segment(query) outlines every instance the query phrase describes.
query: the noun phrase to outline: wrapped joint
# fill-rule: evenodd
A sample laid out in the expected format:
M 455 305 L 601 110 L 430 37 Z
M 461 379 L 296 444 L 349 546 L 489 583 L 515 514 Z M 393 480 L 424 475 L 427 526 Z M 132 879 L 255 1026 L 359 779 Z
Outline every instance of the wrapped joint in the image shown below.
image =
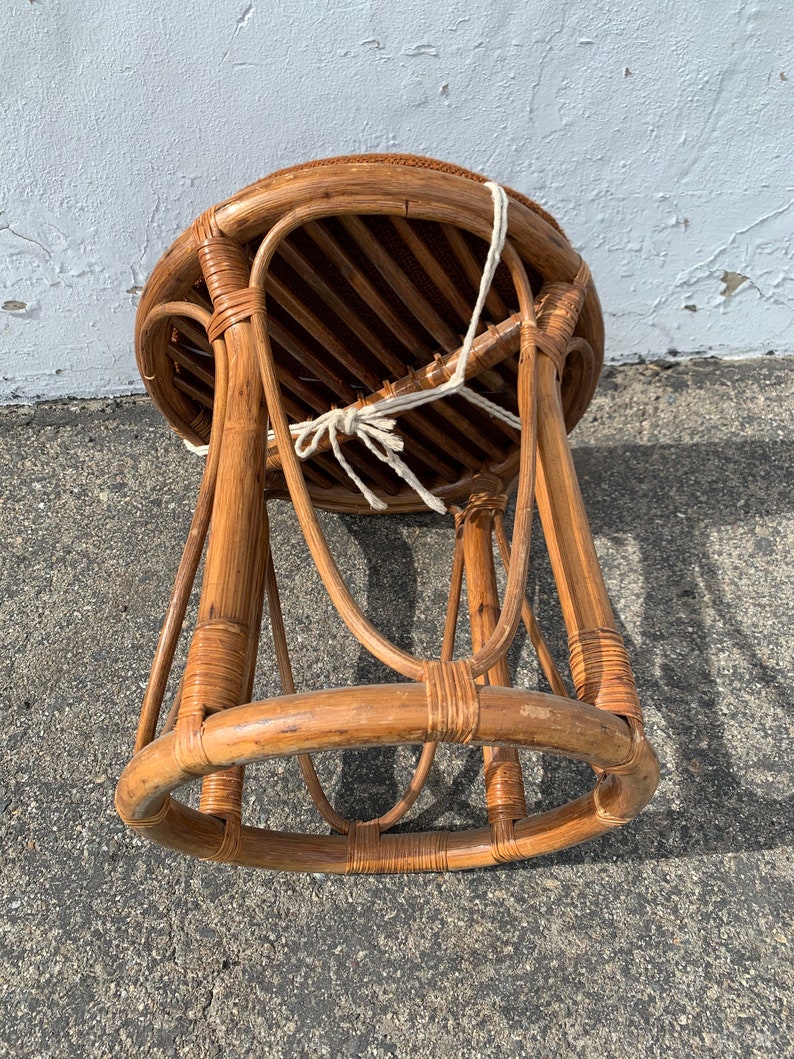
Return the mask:
M 573 337 L 591 282 L 588 266 L 583 261 L 573 283 L 553 282 L 546 284 L 541 291 L 536 319 L 537 325 L 526 323 L 521 327 L 534 329 L 530 336 L 540 350 L 554 361 L 558 376 L 562 377 L 568 347 Z
M 484 471 L 473 476 L 471 488 L 471 498 L 482 495 L 487 496 L 497 496 L 503 494 L 504 490 L 504 484 L 501 478 L 490 472 Z
M 190 431 L 206 442 L 209 440 L 211 430 L 212 418 L 211 414 L 206 409 L 202 408 L 198 410 L 196 415 L 189 425 Z
M 578 699 L 642 724 L 642 714 L 634 678 L 622 638 L 614 629 L 599 628 L 574 633 L 569 639 L 571 673 Z
M 206 861 L 221 862 L 228 862 L 234 860 L 239 854 L 242 842 L 242 834 L 240 820 L 232 818 L 226 820 L 220 845 L 214 853 L 201 859 Z
M 484 472 L 473 477 L 470 496 L 462 512 L 462 522 L 478 511 L 484 510 L 493 513 L 506 511 L 509 498 L 504 491 L 504 482 L 494 474 Z
M 533 342 L 537 349 L 548 357 L 554 363 L 556 373 L 560 379 L 563 373 L 566 353 L 566 346 L 557 338 L 541 330 L 534 324 L 527 322 L 522 325 L 522 345 L 527 341 Z
M 431 832 L 380 836 L 377 820 L 364 823 L 360 822 L 353 823 L 348 834 L 346 873 L 382 874 L 399 873 L 413 871 L 446 871 L 448 866 L 447 855 L 447 835 L 443 832 Z
M 201 812 L 227 820 L 234 819 L 241 821 L 244 770 L 242 766 L 235 766 L 206 776 L 203 782 L 199 808 Z
M 478 493 L 471 496 L 464 508 L 454 513 L 456 529 L 458 528 L 476 513 L 482 511 L 487 511 L 492 514 L 499 512 L 503 514 L 506 510 L 509 499 L 506 494 L 493 495 L 486 493 Z
M 380 827 L 378 819 L 374 819 L 366 822 L 358 821 L 351 822 L 348 832 L 346 872 L 351 873 L 373 873 L 377 871 L 380 851 Z
M 171 803 L 171 797 L 168 793 L 164 798 L 162 805 L 154 815 L 144 818 L 135 818 L 128 816 L 118 804 L 118 794 L 116 799 L 115 806 L 117 812 L 123 823 L 137 831 L 144 831 L 162 822 L 168 814 Z
M 257 311 L 265 311 L 265 294 L 261 288 L 245 286 L 231 292 L 218 295 L 214 301 L 214 311 L 208 325 L 207 332 L 210 341 L 214 341 L 222 336 L 228 328 L 249 318 Z
M 242 625 L 219 619 L 211 619 L 197 625 L 190 648 L 182 685 L 182 691 L 175 731 L 175 755 L 181 770 L 196 775 L 205 774 L 211 770 L 211 763 L 203 749 L 202 728 L 205 717 L 210 714 L 239 705 L 247 657 L 247 631 Z
M 499 821 L 513 821 L 527 816 L 527 809 L 521 767 L 513 752 L 505 753 L 505 748 L 494 748 L 492 758 L 485 764 L 484 777 L 487 794 L 489 823 L 493 824 Z
M 248 636 L 246 626 L 222 619 L 211 619 L 200 623 L 195 628 L 184 675 L 180 719 L 191 713 L 199 713 L 202 719 L 208 714 L 239 705 L 247 659 Z
M 494 858 L 501 863 L 506 863 L 521 860 L 524 856 L 521 852 L 515 835 L 514 824 L 512 820 L 500 820 L 491 823 L 492 851 Z
M 174 745 L 174 757 L 180 769 L 185 773 L 191 775 L 203 775 L 211 771 L 212 764 L 203 747 L 203 718 L 196 713 L 182 714 L 182 709 L 180 704 L 180 715 L 177 720 L 174 731 L 175 740 Z
M 499 477 L 488 472 L 484 472 L 473 476 L 470 497 L 463 508 L 454 508 L 453 512 L 456 529 L 460 528 L 466 520 L 479 511 L 499 512 L 503 514 L 506 510 L 509 498 L 504 491 L 504 483 Z
M 463 659 L 455 661 L 426 661 L 424 676 L 426 684 L 428 715 L 427 740 L 434 742 L 447 742 L 468 743 L 476 732 L 479 722 L 479 707 L 478 690 L 474 680 L 471 659 Z
M 191 226 L 191 230 L 194 240 L 198 246 L 213 238 L 221 237 L 222 233 L 217 220 L 215 207 L 213 206 L 198 216 Z
M 580 267 L 574 279 L 574 284 L 581 292 L 583 301 L 592 286 L 592 275 L 589 267 L 584 259 L 580 259 Z
M 546 285 L 541 293 L 541 305 L 537 313 L 537 327 L 564 350 L 573 335 L 584 300 L 584 292 L 575 286 L 565 283 L 554 282 Z
M 197 244 L 197 252 L 199 263 L 210 295 L 214 303 L 219 295 L 228 294 L 248 286 L 250 267 L 248 256 L 244 248 L 232 239 L 222 234 L 213 216 L 210 221 L 205 221 L 206 213 L 193 225 L 193 234 Z
M 617 775 L 631 775 L 639 768 L 648 751 L 648 745 L 644 733 L 644 728 L 641 720 L 629 718 L 628 722 L 631 730 L 632 738 L 631 747 L 627 758 L 623 761 L 616 765 L 610 766 L 609 773 Z
M 617 814 L 611 811 L 606 807 L 605 802 L 604 792 L 608 787 L 611 773 L 604 773 L 599 779 L 593 791 L 593 806 L 598 819 L 611 827 L 621 826 L 633 819 L 632 815 Z

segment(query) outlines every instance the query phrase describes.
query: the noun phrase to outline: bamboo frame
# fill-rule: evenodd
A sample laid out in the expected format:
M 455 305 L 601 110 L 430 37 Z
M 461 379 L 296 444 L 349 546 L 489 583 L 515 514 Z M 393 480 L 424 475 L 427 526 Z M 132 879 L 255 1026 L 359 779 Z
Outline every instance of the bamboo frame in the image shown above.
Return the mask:
M 205 858 L 261 867 L 330 872 L 382 872 L 464 868 L 521 859 L 591 838 L 634 817 L 654 793 L 659 767 L 644 733 L 633 677 L 613 619 L 565 436 L 590 399 L 600 363 L 603 331 L 590 273 L 550 217 L 512 192 L 501 279 L 488 295 L 488 314 L 468 362 L 467 379 L 493 388 L 519 412 L 521 433 L 447 399 L 401 418 L 407 453 L 455 518 L 455 547 L 440 659 L 416 658 L 376 630 L 352 596 L 323 535 L 315 507 L 360 512 L 363 502 L 324 449 L 303 465 L 293 449 L 289 420 L 324 409 L 323 386 L 344 403 L 370 404 L 389 394 L 432 388 L 449 378 L 459 355 L 457 329 L 467 310 L 466 287 L 477 276 L 477 240 L 490 238 L 491 202 L 480 177 L 444 164 L 402 157 L 335 160 L 275 175 L 203 215 L 164 257 L 143 294 L 137 333 L 139 364 L 153 398 L 179 432 L 193 442 L 210 439 L 196 510 L 144 698 L 134 757 L 120 778 L 115 804 L 126 823 L 160 844 Z M 414 683 L 296 693 L 268 534 L 267 499 L 289 497 L 326 590 L 342 619 L 367 651 Z M 424 745 L 415 776 L 393 807 L 370 821 L 347 820 L 337 813 L 320 784 L 310 756 L 314 751 L 400 743 Z M 482 744 L 489 827 L 466 832 L 388 833 L 418 798 L 440 741 Z M 305 782 L 321 815 L 338 835 L 277 833 L 242 823 L 243 767 L 266 757 L 297 754 Z M 525 597 L 532 513 L 537 502 L 568 633 L 577 699 L 570 699 Z M 598 778 L 591 794 L 546 813 L 528 816 L 518 753 L 520 746 L 591 762 Z M 155 736 L 177 637 L 210 523 L 210 533 L 198 617 L 177 697 L 159 736 Z M 511 688 L 505 655 L 523 618 L 553 694 Z M 252 704 L 251 692 L 265 596 L 284 694 Z M 350 457 L 391 512 L 417 509 L 417 497 L 353 445 Z M 465 576 L 473 654 L 456 660 L 453 647 Z M 203 776 L 200 809 L 191 811 L 171 794 Z M 502 515 L 512 489 L 517 490 L 513 542 L 508 541 Z M 497 592 L 494 544 L 507 570 L 504 599 Z M 306 240 L 325 254 L 328 269 L 314 271 Z M 324 316 L 348 336 L 352 352 Z M 381 387 L 378 369 L 392 372 Z M 370 391 L 355 391 L 351 375 Z M 204 291 L 195 288 L 199 264 Z M 371 316 L 362 293 L 380 314 Z

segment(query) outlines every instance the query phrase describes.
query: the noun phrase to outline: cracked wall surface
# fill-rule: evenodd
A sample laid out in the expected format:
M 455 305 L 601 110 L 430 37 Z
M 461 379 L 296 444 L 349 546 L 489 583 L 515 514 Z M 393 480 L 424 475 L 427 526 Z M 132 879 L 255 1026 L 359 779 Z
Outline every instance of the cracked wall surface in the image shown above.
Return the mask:
M 592 268 L 605 309 L 609 359 L 617 361 L 711 354 L 727 356 L 794 352 L 793 144 L 794 6 L 769 0 L 705 0 L 701 3 L 576 0 L 561 4 L 404 0 L 399 6 L 375 0 L 243 0 L 221 5 L 204 0 L 164 0 L 143 10 L 129 0 L 7 0 L 0 50 L 0 131 L 6 148 L 0 186 L 0 401 L 119 394 L 141 389 L 132 352 L 133 319 L 140 288 L 159 255 L 201 210 L 277 167 L 335 153 L 403 150 L 441 157 L 485 172 L 537 199 L 557 216 Z

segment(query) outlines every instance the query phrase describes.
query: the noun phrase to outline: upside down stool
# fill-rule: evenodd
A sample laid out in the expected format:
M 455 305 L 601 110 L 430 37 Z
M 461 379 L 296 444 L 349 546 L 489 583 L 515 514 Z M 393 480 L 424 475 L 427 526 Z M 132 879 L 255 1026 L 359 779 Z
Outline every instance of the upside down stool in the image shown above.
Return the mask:
M 117 784 L 116 806 L 124 822 L 157 843 L 205 859 L 276 869 L 346 873 L 460 869 L 519 860 L 593 838 L 634 818 L 652 797 L 659 767 L 645 734 L 634 678 L 609 603 L 566 439 L 595 390 L 603 355 L 603 320 L 589 270 L 552 217 L 525 197 L 459 167 L 408 155 L 369 155 L 325 160 L 277 172 L 204 213 L 165 253 L 144 289 L 136 321 L 136 354 L 149 395 L 179 435 L 206 456 L 201 486 L 142 706 L 134 754 Z M 443 639 L 437 658 L 416 657 L 379 633 L 353 598 L 321 530 L 317 509 L 360 514 L 417 512 L 430 508 L 447 515 L 454 544 Z M 340 617 L 365 649 L 409 682 L 301 692 L 292 670 L 268 528 L 268 502 L 291 501 L 314 564 Z M 335 810 L 319 781 L 312 752 L 405 744 L 423 745 L 415 774 L 397 804 L 376 819 L 348 820 Z M 423 789 L 439 742 L 481 745 L 488 826 L 466 831 L 393 832 Z M 304 780 L 332 834 L 308 834 L 251 827 L 242 820 L 244 770 L 265 758 L 297 754 Z M 537 506 L 566 628 L 575 698 L 568 693 L 526 597 L 532 517 Z M 586 761 L 595 773 L 591 792 L 544 813 L 528 814 L 518 749 Z M 523 619 L 551 692 L 511 687 L 506 656 Z M 270 623 L 283 694 L 263 701 L 251 701 L 264 608 Z M 206 550 L 197 619 L 172 707 L 163 711 L 166 687 L 205 544 Z M 471 632 L 471 655 L 454 657 L 464 579 Z M 200 807 L 193 809 L 174 795 L 201 777 Z M 515 515 L 511 540 L 503 516 L 515 492 Z M 505 590 L 499 599 L 497 563 L 505 565 Z

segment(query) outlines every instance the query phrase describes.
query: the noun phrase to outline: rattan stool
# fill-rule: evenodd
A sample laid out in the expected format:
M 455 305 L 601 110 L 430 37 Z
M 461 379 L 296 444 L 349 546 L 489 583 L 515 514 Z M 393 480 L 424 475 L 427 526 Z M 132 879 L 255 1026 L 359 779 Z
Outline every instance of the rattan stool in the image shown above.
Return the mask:
M 603 357 L 603 321 L 589 271 L 553 219 L 531 201 L 458 167 L 408 155 L 334 158 L 278 172 L 203 214 L 158 262 L 141 298 L 136 334 L 139 366 L 153 401 L 188 444 L 206 448 L 204 476 L 141 712 L 135 754 L 117 784 L 116 804 L 123 821 L 154 841 L 197 857 L 259 867 L 318 872 L 394 872 L 467 868 L 527 858 L 592 838 L 635 817 L 653 794 L 659 777 L 656 758 L 644 735 L 635 682 L 609 605 L 566 439 L 592 397 Z M 417 658 L 382 636 L 355 602 L 330 552 L 316 511 L 413 513 L 429 506 L 448 513 L 455 542 L 443 641 L 438 659 Z M 296 693 L 269 540 L 267 503 L 272 497 L 291 500 L 318 572 L 339 615 L 365 649 L 410 682 Z M 415 775 L 399 802 L 377 820 L 344 820 L 325 796 L 310 756 L 313 751 L 423 743 Z M 392 832 L 421 791 L 441 741 L 482 745 L 489 826 L 469 831 Z M 295 754 L 315 805 L 336 834 L 306 834 L 256 828 L 242 823 L 243 770 L 254 761 Z M 567 631 L 575 699 L 569 696 L 525 597 L 532 514 L 537 504 Z M 592 792 L 553 810 L 528 816 L 518 747 L 589 762 L 596 776 Z M 156 734 L 178 637 L 209 532 L 198 616 L 173 706 Z M 512 688 L 505 656 L 523 619 L 552 693 Z M 284 694 L 266 701 L 250 702 L 265 601 Z M 464 576 L 472 637 L 471 657 L 452 657 Z M 203 776 L 198 811 L 171 795 Z M 512 543 L 505 529 L 504 508 L 517 492 Z M 494 549 L 507 569 L 503 599 L 499 600 Z

